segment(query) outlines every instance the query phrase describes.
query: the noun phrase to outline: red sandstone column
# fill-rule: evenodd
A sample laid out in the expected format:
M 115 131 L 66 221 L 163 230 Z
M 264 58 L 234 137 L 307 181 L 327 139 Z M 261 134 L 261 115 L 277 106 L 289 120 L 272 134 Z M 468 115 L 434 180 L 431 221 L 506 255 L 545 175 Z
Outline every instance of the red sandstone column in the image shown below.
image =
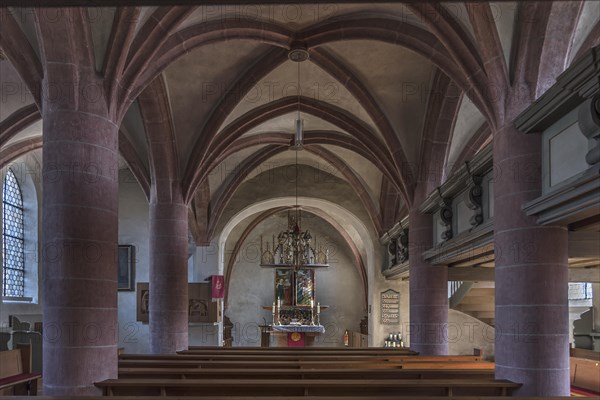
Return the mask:
M 43 260 L 43 382 L 45 395 L 101 395 L 93 383 L 117 376 L 117 279 L 116 256 L 118 233 L 118 126 L 94 110 L 95 105 L 87 105 L 83 97 L 78 99 L 81 111 L 70 110 L 58 103 L 51 104 L 45 97 L 43 118 Z
M 496 343 L 496 377 L 523 383 L 523 387 L 515 393 L 520 396 L 568 396 L 570 391 L 569 383 L 568 288 L 568 273 L 567 269 L 568 241 L 566 228 L 537 225 L 534 217 L 527 217 L 521 209 L 525 203 L 541 195 L 541 139 L 539 135 L 524 135 L 509 124 L 494 134 L 494 226 L 496 291 L 495 295 Z
M 188 257 L 188 210 L 182 199 L 181 192 L 176 188 L 168 200 L 162 201 L 157 198 L 166 196 L 155 195 L 157 189 L 153 188 L 150 205 L 150 266 L 149 303 L 150 313 L 149 317 L 151 346 L 152 353 L 161 354 L 171 353 L 188 348 L 188 271 L 187 267 Z
M 422 355 L 448 355 L 447 333 L 448 313 L 448 295 L 447 266 L 432 265 L 422 257 L 422 253 L 432 247 L 433 239 L 433 227 L 432 216 L 428 214 L 420 214 L 416 207 L 409 212 L 409 261 L 410 283 L 409 287 L 410 293 L 410 349 L 418 352 Z

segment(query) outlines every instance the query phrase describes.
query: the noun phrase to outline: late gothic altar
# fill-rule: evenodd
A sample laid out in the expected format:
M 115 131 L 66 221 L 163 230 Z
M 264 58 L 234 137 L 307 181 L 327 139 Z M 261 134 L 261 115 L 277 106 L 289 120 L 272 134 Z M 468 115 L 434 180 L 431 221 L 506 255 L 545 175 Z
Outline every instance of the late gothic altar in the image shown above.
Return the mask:
M 320 311 L 327 308 L 316 301 L 315 269 L 328 267 L 328 249 L 324 246 L 319 246 L 308 230 L 304 231 L 300 228 L 301 213 L 299 209 L 292 213 L 288 212 L 288 229 L 279 233 L 276 239 L 274 234 L 271 242 L 264 243 L 261 236 L 261 267 L 274 268 L 274 300 L 271 308 L 263 306 L 263 309 L 272 309 L 272 325 L 261 326 L 263 338 L 260 344 L 264 346 L 270 345 L 272 336 L 275 340 L 274 345 L 284 347 L 303 347 L 313 345 L 315 336 L 325 333 L 325 329 L 320 323 Z

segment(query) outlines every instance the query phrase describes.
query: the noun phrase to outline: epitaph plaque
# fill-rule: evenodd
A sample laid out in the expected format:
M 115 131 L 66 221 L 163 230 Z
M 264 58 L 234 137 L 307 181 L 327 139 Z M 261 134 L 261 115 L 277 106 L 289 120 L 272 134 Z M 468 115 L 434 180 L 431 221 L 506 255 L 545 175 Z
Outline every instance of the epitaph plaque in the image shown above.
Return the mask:
M 388 325 L 396 325 L 400 323 L 399 314 L 399 292 L 390 289 L 381 293 L 381 324 Z

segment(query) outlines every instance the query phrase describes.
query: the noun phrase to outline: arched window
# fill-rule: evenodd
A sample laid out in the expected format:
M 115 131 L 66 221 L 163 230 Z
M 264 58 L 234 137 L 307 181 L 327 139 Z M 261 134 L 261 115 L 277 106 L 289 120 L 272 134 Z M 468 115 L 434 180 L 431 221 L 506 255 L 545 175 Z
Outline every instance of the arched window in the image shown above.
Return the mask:
M 9 169 L 6 175 L 3 186 L 2 205 L 3 230 L 2 241 L 3 269 L 3 296 L 10 297 L 24 297 L 25 291 L 24 227 L 23 200 L 21 189 L 13 172 Z

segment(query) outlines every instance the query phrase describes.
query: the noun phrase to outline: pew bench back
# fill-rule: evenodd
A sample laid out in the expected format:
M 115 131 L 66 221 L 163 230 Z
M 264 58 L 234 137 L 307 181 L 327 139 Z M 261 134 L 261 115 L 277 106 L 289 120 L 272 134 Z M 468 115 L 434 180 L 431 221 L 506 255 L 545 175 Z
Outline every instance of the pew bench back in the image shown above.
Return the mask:
M 35 395 L 37 392 L 37 381 L 42 375 L 38 373 L 31 373 L 31 344 L 18 344 L 18 348 L 13 350 L 0 351 L 0 395 L 21 394 L 30 394 Z
M 494 378 L 494 369 L 438 369 L 416 370 L 394 369 L 321 369 L 317 370 L 281 369 L 263 369 L 259 370 L 249 369 L 214 369 L 192 368 L 151 369 L 145 368 L 119 368 L 119 379 L 217 379 L 221 378 L 234 379 L 472 379 L 483 378 L 490 379 Z
M 448 396 L 461 395 L 484 396 L 495 395 L 506 396 L 521 385 L 509 381 L 501 380 L 477 379 L 448 379 L 444 380 L 432 379 L 399 380 L 367 379 L 344 380 L 324 379 L 310 379 L 298 380 L 282 379 L 278 380 L 268 379 L 112 379 L 96 383 L 96 386 L 103 389 L 105 395 L 111 396 L 119 395 L 204 396 L 244 395 L 251 392 L 254 396 L 297 396 L 320 395 L 329 396 L 333 395 L 352 396 L 362 395 L 367 396 Z

